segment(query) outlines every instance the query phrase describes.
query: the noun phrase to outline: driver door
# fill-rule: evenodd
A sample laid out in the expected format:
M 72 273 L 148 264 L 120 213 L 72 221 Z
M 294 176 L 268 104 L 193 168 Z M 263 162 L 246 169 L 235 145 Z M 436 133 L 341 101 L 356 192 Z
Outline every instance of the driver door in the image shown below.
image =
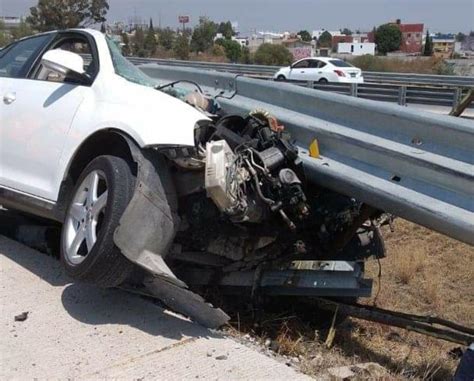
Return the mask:
M 298 62 L 293 65 L 290 72 L 289 77 L 290 80 L 300 80 L 304 81 L 307 80 L 307 73 L 309 69 L 309 60 L 304 59 Z
M 20 41 L 0 58 L 0 88 L 2 100 L 0 107 L 0 186 L 55 202 L 57 195 L 54 187 L 58 165 L 65 139 L 77 111 L 85 96 L 91 91 L 90 87 L 68 82 L 66 78 L 45 71 L 40 64 L 30 66 L 26 71 L 10 70 L 8 65 L 12 62 L 22 62 L 25 50 L 38 41 L 32 41 L 45 35 Z M 47 49 L 64 48 L 77 41 L 84 41 L 84 37 L 59 35 Z M 40 63 L 39 57 L 47 50 L 37 49 L 31 53 L 34 62 Z

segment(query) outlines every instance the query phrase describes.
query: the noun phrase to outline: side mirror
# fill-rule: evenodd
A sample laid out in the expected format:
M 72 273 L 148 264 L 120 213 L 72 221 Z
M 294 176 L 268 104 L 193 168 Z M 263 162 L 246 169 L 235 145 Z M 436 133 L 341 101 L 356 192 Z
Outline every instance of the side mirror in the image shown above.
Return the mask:
M 85 84 L 90 84 L 91 80 L 84 70 L 84 60 L 79 54 L 59 49 L 53 49 L 44 54 L 41 60 L 41 64 L 46 68 L 61 75 L 66 76 Z

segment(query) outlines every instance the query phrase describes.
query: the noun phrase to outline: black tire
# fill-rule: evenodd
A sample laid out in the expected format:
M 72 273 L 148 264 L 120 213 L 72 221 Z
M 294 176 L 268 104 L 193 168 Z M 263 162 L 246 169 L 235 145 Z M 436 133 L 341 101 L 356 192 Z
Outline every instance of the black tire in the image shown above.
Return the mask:
M 277 77 L 277 81 L 286 81 L 286 77 L 284 75 L 280 75 Z
M 92 161 L 83 171 L 75 185 L 72 195 L 75 195 L 80 185 L 91 172 L 99 170 L 104 174 L 107 187 L 107 202 L 101 227 L 97 234 L 97 240 L 90 251 L 81 263 L 73 264 L 65 253 L 64 227 L 62 230 L 61 241 L 61 260 L 66 271 L 73 279 L 95 284 L 104 287 L 115 287 L 124 282 L 134 269 L 134 265 L 125 257 L 114 243 L 113 236 L 120 219 L 128 204 L 134 192 L 135 179 L 128 164 L 124 159 L 113 156 L 99 156 Z M 72 203 L 72 197 L 70 197 L 67 213 L 69 213 Z
M 325 78 L 321 78 L 318 82 L 322 84 L 327 84 L 328 82 L 329 81 Z

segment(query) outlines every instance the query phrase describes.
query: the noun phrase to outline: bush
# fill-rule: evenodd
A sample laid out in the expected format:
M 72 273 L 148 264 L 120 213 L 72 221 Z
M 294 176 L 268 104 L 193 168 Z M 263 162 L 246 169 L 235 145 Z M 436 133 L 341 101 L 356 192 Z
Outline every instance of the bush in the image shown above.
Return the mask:
M 237 62 L 240 58 L 242 53 L 242 49 L 240 43 L 237 42 L 229 39 L 220 39 L 216 40 L 216 45 L 220 45 L 224 48 L 226 57 L 232 62 Z
M 263 65 L 277 65 L 281 66 L 285 65 L 289 65 L 293 62 L 293 57 L 291 53 L 288 49 L 281 45 L 276 45 L 264 43 L 258 49 L 255 54 L 254 59 L 255 63 Z
M 182 34 L 177 37 L 175 41 L 174 52 L 177 58 L 183 60 L 188 60 L 189 58 L 190 50 L 190 46 L 188 38 L 186 35 Z
M 383 57 L 378 57 L 367 55 L 354 58 L 349 62 L 364 71 L 389 72 L 411 73 L 428 74 L 454 74 L 453 68 L 442 59 L 431 57 L 419 57 L 407 59 Z
M 226 52 L 224 46 L 220 44 L 216 43 L 217 44 L 214 44 L 211 50 L 211 54 L 214 56 L 219 57 L 224 57 L 226 56 Z

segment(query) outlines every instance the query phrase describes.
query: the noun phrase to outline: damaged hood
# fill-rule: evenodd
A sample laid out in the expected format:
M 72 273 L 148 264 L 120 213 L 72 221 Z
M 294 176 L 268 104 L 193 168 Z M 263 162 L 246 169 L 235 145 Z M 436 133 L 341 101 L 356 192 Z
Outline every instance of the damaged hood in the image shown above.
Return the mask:
M 107 103 L 107 107 L 97 108 L 101 110 L 107 110 L 109 117 L 104 119 L 111 121 L 115 127 L 127 131 L 142 147 L 154 145 L 179 145 L 194 146 L 194 130 L 197 122 L 210 119 L 204 113 L 176 98 L 150 87 L 133 83 L 117 76 L 113 88 L 102 88 L 99 93 L 100 103 Z

